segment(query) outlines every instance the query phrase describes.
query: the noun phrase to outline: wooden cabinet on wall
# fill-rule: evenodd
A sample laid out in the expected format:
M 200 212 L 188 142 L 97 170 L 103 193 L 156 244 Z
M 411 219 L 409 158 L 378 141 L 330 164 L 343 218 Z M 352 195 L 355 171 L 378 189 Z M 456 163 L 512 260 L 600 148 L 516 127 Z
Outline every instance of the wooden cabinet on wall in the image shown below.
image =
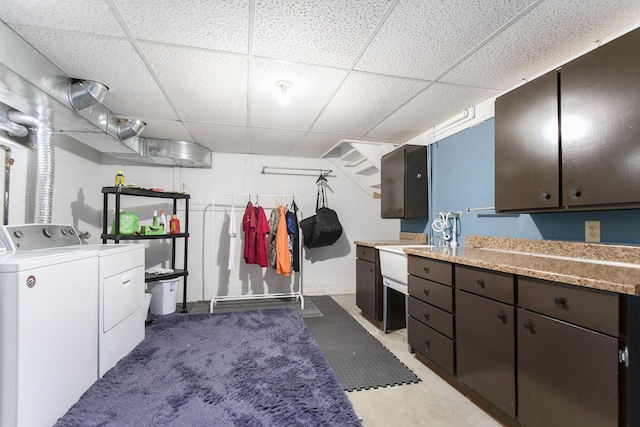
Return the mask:
M 638 155 L 640 136 L 640 57 L 638 51 L 640 44 L 640 29 L 612 41 L 564 66 L 560 71 L 560 88 L 562 155 L 562 182 L 563 206 L 578 206 L 609 205 L 640 202 L 640 159 Z
M 427 148 L 423 146 L 404 145 L 383 156 L 381 160 L 381 218 L 428 218 L 427 185 L 427 165 L 426 152 Z
M 560 158 L 558 134 L 558 78 L 555 70 L 498 98 L 495 104 L 495 204 L 496 210 L 512 210 L 556 208 L 560 205 Z
M 640 180 L 640 164 L 637 160 L 637 142 L 640 137 L 640 70 L 640 58 L 636 53 L 640 40 L 640 30 L 635 30 L 592 51 L 539 78 L 532 81 L 496 99 L 495 130 L 495 211 L 514 211 L 529 212 L 574 209 L 597 209 L 635 207 L 640 206 L 640 188 L 634 184 Z
M 376 248 L 356 244 L 356 304 L 368 320 L 373 322 L 378 328 L 382 329 L 383 313 L 383 280 L 380 269 L 379 252 Z M 394 291 L 389 293 L 388 308 L 389 312 L 388 325 L 389 330 L 405 327 L 406 322 L 405 305 L 405 296 L 399 293 Z

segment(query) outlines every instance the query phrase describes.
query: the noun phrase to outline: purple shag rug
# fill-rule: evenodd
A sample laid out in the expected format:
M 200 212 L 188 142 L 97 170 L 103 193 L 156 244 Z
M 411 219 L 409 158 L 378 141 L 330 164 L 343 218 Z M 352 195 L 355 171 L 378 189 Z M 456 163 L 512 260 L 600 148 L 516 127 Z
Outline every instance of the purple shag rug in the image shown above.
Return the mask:
M 145 340 L 88 389 L 78 402 L 57 422 L 56 426 L 323 426 L 361 426 L 351 404 L 329 365 L 296 309 L 283 308 L 214 314 L 175 314 L 159 317 L 147 328 Z

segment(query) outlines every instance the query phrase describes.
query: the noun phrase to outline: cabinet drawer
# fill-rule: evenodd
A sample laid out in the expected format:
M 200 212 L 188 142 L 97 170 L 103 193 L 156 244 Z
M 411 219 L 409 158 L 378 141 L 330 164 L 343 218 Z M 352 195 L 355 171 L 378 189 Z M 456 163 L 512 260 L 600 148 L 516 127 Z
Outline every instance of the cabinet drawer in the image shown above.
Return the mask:
M 375 253 L 377 249 L 369 247 L 358 245 L 356 247 L 356 255 L 358 259 L 360 259 L 375 263 L 376 259 Z
M 518 299 L 520 307 L 587 328 L 614 336 L 619 336 L 619 298 L 617 294 L 603 291 L 519 277 L 518 282 Z
M 410 275 L 408 278 L 408 291 L 411 296 L 452 313 L 453 303 L 453 293 L 451 287 L 439 284 L 425 279 Z
M 410 317 L 408 318 L 408 341 L 410 346 L 420 353 L 424 355 L 441 367 L 450 374 L 454 376 L 454 345 L 453 341 L 436 331 Z
M 409 274 L 450 286 L 452 286 L 453 280 L 453 267 L 451 263 L 424 258 L 416 256 L 409 256 L 408 261 L 408 270 Z
M 440 332 L 453 340 L 453 315 L 431 305 L 423 302 L 413 297 L 409 297 L 408 304 L 408 312 L 411 317 Z
M 455 265 L 456 284 L 456 288 L 503 302 L 509 304 L 514 304 L 514 280 L 513 275 L 475 268 L 467 267 Z

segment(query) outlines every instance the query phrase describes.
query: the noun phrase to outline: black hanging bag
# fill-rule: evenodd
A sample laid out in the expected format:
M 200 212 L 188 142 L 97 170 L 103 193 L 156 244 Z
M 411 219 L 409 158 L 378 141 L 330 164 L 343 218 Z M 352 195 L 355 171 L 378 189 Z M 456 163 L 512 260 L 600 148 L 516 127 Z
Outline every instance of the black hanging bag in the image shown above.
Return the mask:
M 304 244 L 308 249 L 327 246 L 334 244 L 339 239 L 342 234 L 342 227 L 340 223 L 336 212 L 326 206 L 324 187 L 324 183 L 321 183 L 318 192 L 316 204 L 316 214 L 303 220 L 299 223 L 304 237 Z M 322 189 L 322 206 L 319 206 L 319 201 Z

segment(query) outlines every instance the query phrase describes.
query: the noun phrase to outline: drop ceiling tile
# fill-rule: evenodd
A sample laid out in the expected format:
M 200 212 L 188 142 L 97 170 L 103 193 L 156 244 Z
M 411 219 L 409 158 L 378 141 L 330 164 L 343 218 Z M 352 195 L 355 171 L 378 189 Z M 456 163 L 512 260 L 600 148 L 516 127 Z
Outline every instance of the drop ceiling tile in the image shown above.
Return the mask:
M 66 33 L 25 27 L 21 27 L 20 35 L 70 77 L 100 81 L 110 88 L 103 102 L 115 114 L 173 119 L 177 117 L 155 81 L 129 41 L 121 39 L 74 33 Z
M 249 128 L 249 145 L 248 152 L 255 154 L 263 154 L 281 156 L 290 156 L 295 148 L 304 137 L 306 132 L 287 130 L 269 129 L 259 128 Z
M 452 64 L 529 4 L 530 0 L 481 0 L 476 1 L 462 0 L 439 1 L 411 0 L 401 0 L 356 65 L 355 69 L 394 75 L 426 79 L 434 79 Z
M 0 19 L 11 26 L 20 25 L 89 33 L 124 37 L 126 35 L 109 6 L 108 2 L 104 0 L 66 0 L 62 2 L 58 0 L 0 0 Z
M 255 58 L 253 62 L 251 89 L 251 126 L 303 130 L 308 130 L 342 79 L 345 75 L 345 71 L 331 68 Z M 279 105 L 278 98 L 282 90 L 275 83 L 281 80 L 285 80 L 292 83 L 287 92 L 290 98 L 290 104 L 286 106 Z
M 287 0 L 267 0 L 256 2 L 256 10 L 254 40 L 254 55 L 290 61 L 339 67 L 349 66 L 391 3 L 391 0 L 328 0 L 324 1 L 310 0 L 291 1 Z
M 215 152 L 238 153 L 247 153 L 247 128 L 243 126 L 235 126 L 211 123 L 189 122 L 188 126 L 196 142 L 210 149 Z
M 146 123 L 146 125 L 141 134 L 142 137 L 149 138 L 167 139 L 193 142 L 193 138 L 183 122 L 177 120 L 157 119 L 151 118 L 137 117 Z
M 117 5 L 123 17 L 131 29 L 133 34 L 137 39 L 217 50 L 229 52 L 248 53 L 249 4 L 248 0 L 227 1 L 193 0 L 182 2 L 177 2 L 173 0 L 118 0 Z
M 638 23 L 640 12 L 640 2 L 636 0 L 609 1 L 605 0 L 548 0 L 530 12 L 524 17 L 475 53 L 444 77 L 441 81 L 491 88 L 503 91 L 516 85 L 523 80 L 552 69 L 578 53 L 594 47 L 596 41 L 610 36 L 624 28 Z
M 334 97 L 313 128 L 313 131 L 334 132 L 360 135 L 374 125 L 386 115 L 424 86 L 427 82 L 417 80 L 396 78 L 356 72 L 352 72 Z
M 146 43 L 140 44 L 151 65 L 183 120 L 224 123 L 225 124 L 247 124 L 247 68 L 248 60 L 246 56 L 179 47 L 175 47 Z
M 435 83 L 387 119 L 370 131 L 364 139 L 375 140 L 382 138 L 390 138 L 405 141 L 430 129 L 457 115 L 462 113 L 465 108 L 495 96 L 498 92 L 488 90 Z
M 350 134 L 338 134 L 314 132 L 309 132 L 291 155 L 298 157 L 320 157 L 343 139 L 356 139 L 358 135 Z

